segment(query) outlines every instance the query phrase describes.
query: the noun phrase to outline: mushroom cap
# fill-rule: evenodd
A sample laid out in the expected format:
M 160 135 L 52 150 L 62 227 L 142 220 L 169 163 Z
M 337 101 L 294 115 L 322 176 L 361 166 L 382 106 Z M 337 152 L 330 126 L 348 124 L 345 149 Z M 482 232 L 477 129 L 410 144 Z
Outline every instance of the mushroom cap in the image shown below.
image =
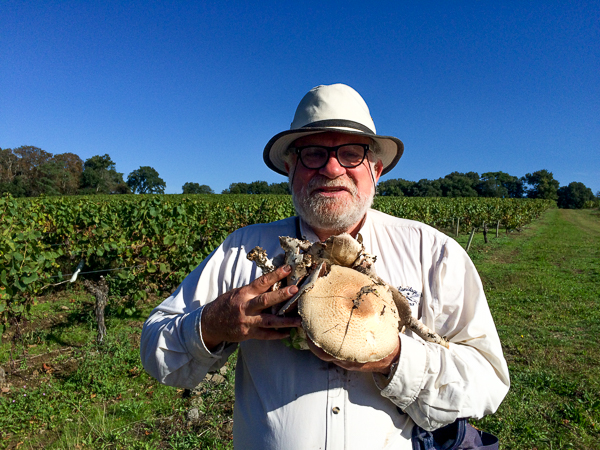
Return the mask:
M 364 249 L 361 244 L 348 233 L 343 233 L 339 235 L 332 236 L 325 241 L 323 250 L 324 258 L 332 262 L 332 264 L 337 264 L 346 267 L 351 267 L 358 258 Z
M 362 363 L 380 360 L 392 353 L 398 344 L 398 334 L 399 316 L 391 294 L 387 286 L 375 283 L 370 277 L 350 268 L 332 265 L 329 274 L 318 279 L 312 288 L 308 290 L 300 297 L 298 305 L 299 313 L 302 318 L 302 326 L 310 339 L 328 354 L 339 359 Z

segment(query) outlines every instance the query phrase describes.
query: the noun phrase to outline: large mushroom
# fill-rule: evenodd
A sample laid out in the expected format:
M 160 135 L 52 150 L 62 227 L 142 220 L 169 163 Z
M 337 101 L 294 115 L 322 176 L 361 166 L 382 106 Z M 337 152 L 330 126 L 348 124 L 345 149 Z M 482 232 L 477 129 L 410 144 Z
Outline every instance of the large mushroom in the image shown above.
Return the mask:
M 331 356 L 344 360 L 362 363 L 379 360 L 391 354 L 398 344 L 398 330 L 399 316 L 389 289 L 386 285 L 378 284 L 366 275 L 347 267 L 333 265 L 328 275 L 318 278 L 312 289 L 306 291 L 300 298 L 298 304 L 298 311 L 302 319 L 302 326 L 308 337 L 319 347 Z
M 299 292 L 275 312 L 280 315 L 294 313 L 296 305 L 302 320 L 302 328 L 290 334 L 297 348 L 308 349 L 306 342 L 302 342 L 306 335 L 319 347 L 327 353 L 339 359 L 363 363 L 380 360 L 391 354 L 398 344 L 398 333 L 405 327 L 409 328 L 425 340 L 449 347 L 447 341 L 413 317 L 407 300 L 398 290 L 384 282 L 373 270 L 375 257 L 366 253 L 360 239 L 355 241 L 348 233 L 328 238 L 324 243 L 314 243 L 289 237 L 280 237 L 280 243 L 285 252 L 285 263 L 292 265 L 292 272 L 287 281 L 288 285 L 298 284 Z M 275 267 L 262 248 L 257 247 L 247 255 L 266 273 L 272 271 Z

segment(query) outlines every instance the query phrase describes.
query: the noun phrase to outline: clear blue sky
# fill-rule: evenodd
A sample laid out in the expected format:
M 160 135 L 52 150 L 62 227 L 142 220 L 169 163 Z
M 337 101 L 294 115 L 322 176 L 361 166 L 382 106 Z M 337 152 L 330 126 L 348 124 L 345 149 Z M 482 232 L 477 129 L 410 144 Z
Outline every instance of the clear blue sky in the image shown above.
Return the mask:
M 170 2 L 0 1 L 0 148 L 34 145 L 54 154 L 72 151 L 83 159 L 108 153 L 124 177 L 141 166 L 153 166 L 167 183 L 167 193 L 180 193 L 184 182 L 207 184 L 219 193 L 233 182 L 286 181 L 262 164 L 262 149 L 271 136 L 288 128 L 299 100 L 312 86 L 342 82 L 356 88 L 367 101 L 379 133 L 400 137 L 405 145 L 405 153 L 397 167 L 384 178 L 435 179 L 454 171 L 503 171 L 516 176 L 547 168 L 562 185 L 579 180 L 596 192 L 600 190 L 600 2 L 574 1 L 491 2 L 266 1 L 256 2 L 218 1 Z

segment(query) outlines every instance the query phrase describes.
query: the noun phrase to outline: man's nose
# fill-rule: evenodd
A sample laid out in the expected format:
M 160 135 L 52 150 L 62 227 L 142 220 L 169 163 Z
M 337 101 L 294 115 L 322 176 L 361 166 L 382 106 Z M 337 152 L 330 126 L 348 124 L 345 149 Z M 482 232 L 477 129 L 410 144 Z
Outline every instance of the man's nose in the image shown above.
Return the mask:
M 335 152 L 331 152 L 329 155 L 329 158 L 326 165 L 319 169 L 319 174 L 327 177 L 333 179 L 345 174 L 346 170 L 343 166 L 342 167 L 336 157 Z

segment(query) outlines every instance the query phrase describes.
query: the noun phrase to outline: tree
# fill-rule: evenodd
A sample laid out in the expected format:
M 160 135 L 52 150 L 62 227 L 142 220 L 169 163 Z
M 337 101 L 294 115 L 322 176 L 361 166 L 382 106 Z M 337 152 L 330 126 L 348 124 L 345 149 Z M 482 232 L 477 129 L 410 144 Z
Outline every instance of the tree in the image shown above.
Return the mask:
M 544 169 L 535 172 L 531 174 L 529 173 L 524 176 L 522 180 L 531 187 L 527 191 L 527 197 L 532 198 L 536 198 L 556 200 L 558 199 L 557 191 L 559 187 L 559 182 L 555 180 L 552 173 Z
M 37 169 L 51 158 L 52 154 L 37 147 L 31 146 L 22 146 L 12 151 L 18 158 L 18 170 L 22 173 L 28 173 L 34 176 Z
M 391 179 L 379 183 L 377 189 L 379 195 L 384 196 L 412 196 L 412 189 L 416 183 L 415 182 L 402 179 Z
M 36 196 L 41 194 L 52 195 L 66 195 L 75 194 L 79 187 L 84 162 L 76 155 L 72 153 L 59 154 L 55 155 L 33 146 L 23 146 L 14 150 L 10 149 L 0 149 L 0 192 L 9 192 L 14 196 Z
M 46 175 L 44 169 L 46 164 L 50 161 L 52 154 L 37 147 L 31 146 L 22 146 L 12 151 L 17 158 L 15 174 L 16 180 L 12 180 L 22 187 L 25 196 L 32 197 L 38 196 L 43 193 L 47 193 L 46 186 L 46 182 L 41 179 Z M 56 193 L 52 190 L 51 194 Z
M 0 149 L 0 194 L 9 193 L 15 197 L 22 197 L 26 195 L 26 191 L 25 180 L 19 175 L 18 158 L 11 148 L 6 149 Z
M 457 172 L 452 172 L 451 174 L 447 175 L 443 178 L 439 179 L 440 186 L 444 197 L 477 197 L 478 195 L 476 188 L 480 180 L 478 173 L 474 172 L 463 173 Z
M 498 172 L 489 172 L 481 174 L 481 181 L 477 186 L 477 190 L 480 196 L 485 197 L 518 198 L 522 198 L 525 192 L 523 180 L 500 171 Z
M 81 177 L 81 185 L 80 192 L 86 194 L 101 194 L 128 193 L 129 189 L 123 179 L 123 174 L 116 171 L 114 163 L 108 154 L 101 156 L 97 155 L 90 158 L 85 161 L 83 171 Z
M 18 162 L 18 158 L 10 148 L 6 149 L 0 149 L 0 183 L 11 183 L 16 175 Z
M 596 199 L 592 190 L 580 182 L 572 182 L 567 186 L 563 186 L 558 189 L 558 206 L 561 208 L 580 209 L 585 207 L 586 202 L 592 202 Z
M 265 181 L 255 181 L 251 183 L 238 182 L 230 184 L 229 188 L 222 191 L 222 194 L 290 194 L 288 183 L 286 182 L 269 184 Z
M 55 161 L 48 161 L 39 168 L 38 173 L 38 177 L 30 183 L 34 185 L 37 193 L 53 196 L 61 195 L 59 188 L 59 180 L 63 174 L 63 172 L 59 166 Z
M 68 153 L 57 154 L 53 156 L 50 162 L 56 165 L 60 171 L 58 178 L 56 180 L 58 190 L 61 195 L 72 195 L 77 193 L 81 180 L 84 164 L 80 157 L 76 154 L 66 152 Z
M 48 195 L 71 195 L 76 194 L 80 184 L 83 167 L 83 161 L 76 155 L 72 153 L 65 153 L 52 156 L 49 160 L 40 166 L 37 171 L 37 178 L 30 183 L 35 186 L 38 192 Z
M 182 186 L 183 194 L 214 194 L 214 190 L 207 185 L 200 185 L 197 183 L 187 182 Z
M 248 194 L 265 194 L 269 193 L 269 186 L 267 182 L 265 181 L 255 181 L 251 183 L 250 183 L 248 187 Z
M 247 183 L 239 182 L 237 183 L 231 183 L 228 189 L 222 190 L 222 194 L 247 194 L 249 189 L 249 185 Z
M 441 188 L 441 184 L 440 180 L 435 180 L 421 179 L 415 184 L 411 190 L 414 197 L 442 197 L 443 193 Z
M 141 166 L 140 168 L 132 172 L 128 175 L 127 184 L 132 191 L 132 192 L 140 194 L 163 194 L 167 184 L 160 178 L 158 173 L 154 168 L 147 166 Z
M 269 185 L 269 194 L 278 195 L 287 195 L 291 194 L 289 187 L 289 183 L 287 182 L 283 182 L 279 183 L 273 183 Z

